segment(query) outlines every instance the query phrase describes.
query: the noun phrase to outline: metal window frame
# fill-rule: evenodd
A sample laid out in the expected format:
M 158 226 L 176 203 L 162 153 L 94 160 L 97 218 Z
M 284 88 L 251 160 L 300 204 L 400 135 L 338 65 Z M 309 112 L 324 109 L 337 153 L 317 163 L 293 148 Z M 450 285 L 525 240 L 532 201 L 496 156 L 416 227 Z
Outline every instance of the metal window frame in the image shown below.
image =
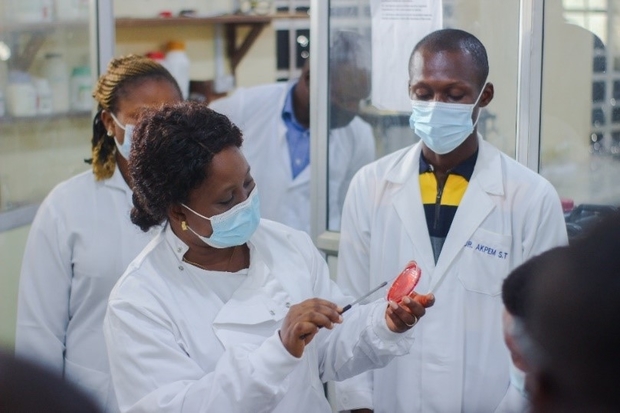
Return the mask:
M 92 53 L 91 58 L 92 73 L 96 76 L 95 81 L 102 74 L 106 72 L 107 66 L 110 61 L 114 56 L 115 50 L 115 17 L 114 17 L 112 0 L 92 0 L 90 11 L 90 40 Z
M 543 45 L 544 5 L 545 1 L 531 0 L 522 0 L 520 4 L 519 39 L 518 51 L 519 57 L 517 104 L 516 139 L 516 149 L 515 154 L 516 160 L 538 173 L 540 164 L 540 141 L 541 119 Z
M 318 81 L 318 79 L 328 80 L 329 37 L 329 13 L 331 2 L 323 0 L 311 0 L 310 35 L 310 85 L 311 161 L 311 236 L 317 246 L 326 253 L 337 252 L 337 242 L 325 242 L 326 237 L 332 237 L 338 233 L 330 234 L 327 230 L 327 183 L 328 175 L 326 166 L 328 162 L 328 112 L 329 86 L 327 81 Z

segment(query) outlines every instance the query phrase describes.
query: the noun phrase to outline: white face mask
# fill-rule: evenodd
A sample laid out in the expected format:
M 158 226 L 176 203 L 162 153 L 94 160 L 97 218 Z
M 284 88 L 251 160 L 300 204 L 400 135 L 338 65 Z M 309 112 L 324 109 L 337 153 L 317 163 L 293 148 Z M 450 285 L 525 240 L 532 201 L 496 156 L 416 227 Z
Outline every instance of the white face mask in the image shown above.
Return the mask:
M 112 112 L 109 112 L 111 116 L 114 121 L 120 128 L 124 130 L 124 140 L 122 146 L 118 141 L 115 135 L 114 139 L 118 150 L 122 157 L 126 159 L 129 159 L 130 152 L 133 132 L 136 126 L 132 124 L 127 124 L 123 126 L 118 120 Z
M 528 395 L 525 387 L 526 373 L 518 368 L 511 362 L 509 366 L 510 382 L 519 392 L 523 397 L 528 398 Z
M 425 144 L 430 149 L 436 154 L 443 155 L 451 152 L 461 145 L 473 131 L 480 115 L 479 111 L 475 122 L 472 122 L 473 111 L 479 100 L 486 86 L 486 81 L 483 87 L 475 102 L 471 104 L 449 103 L 434 101 L 429 101 L 411 100 L 412 109 L 412 113 L 410 117 L 410 126 Z
M 517 351 L 519 356 L 523 357 L 523 351 L 522 344 L 528 340 L 528 336 L 523 321 L 520 317 L 514 316 L 505 310 L 502 319 L 504 337 L 508 337 L 513 347 L 507 342 L 507 344 L 513 358 L 515 356 L 514 351 Z M 516 388 L 523 397 L 528 398 L 528 395 L 525 387 L 526 373 L 516 366 L 511 359 L 509 366 L 510 384 Z

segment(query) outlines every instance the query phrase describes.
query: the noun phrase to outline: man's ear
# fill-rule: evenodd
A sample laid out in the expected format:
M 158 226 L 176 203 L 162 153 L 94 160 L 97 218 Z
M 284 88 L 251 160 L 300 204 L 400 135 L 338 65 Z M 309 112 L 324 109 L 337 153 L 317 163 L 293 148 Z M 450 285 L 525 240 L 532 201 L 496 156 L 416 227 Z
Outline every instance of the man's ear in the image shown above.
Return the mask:
M 485 86 L 482 93 L 480 100 L 479 107 L 486 107 L 492 100 L 494 96 L 494 85 L 490 82 L 488 82 Z

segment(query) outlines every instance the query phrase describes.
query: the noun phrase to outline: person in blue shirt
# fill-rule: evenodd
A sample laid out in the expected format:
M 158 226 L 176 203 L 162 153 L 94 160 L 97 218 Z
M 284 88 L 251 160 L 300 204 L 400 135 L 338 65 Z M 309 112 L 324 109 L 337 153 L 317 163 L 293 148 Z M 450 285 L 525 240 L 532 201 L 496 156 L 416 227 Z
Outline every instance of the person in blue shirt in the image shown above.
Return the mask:
M 310 69 L 307 61 L 302 71 L 300 78 L 288 83 L 278 83 L 238 89 L 229 97 L 211 102 L 210 108 L 227 116 L 240 127 L 246 137 L 242 150 L 252 169 L 252 173 L 262 192 L 261 216 L 310 233 Z M 338 229 L 340 225 L 340 213 L 349 183 L 357 170 L 375 159 L 375 144 L 371 127 L 358 116 L 360 104 L 370 93 L 370 59 L 369 50 L 360 36 L 351 32 L 337 32 L 330 50 L 330 127 L 328 145 L 329 154 L 328 225 L 329 229 Z

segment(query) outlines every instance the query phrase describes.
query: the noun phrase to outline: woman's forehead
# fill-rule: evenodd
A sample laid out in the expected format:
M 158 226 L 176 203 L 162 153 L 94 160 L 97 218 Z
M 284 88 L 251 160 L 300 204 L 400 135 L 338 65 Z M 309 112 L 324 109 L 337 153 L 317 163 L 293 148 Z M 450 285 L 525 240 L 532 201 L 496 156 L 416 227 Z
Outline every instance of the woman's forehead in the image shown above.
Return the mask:
M 214 155 L 210 163 L 206 167 L 206 178 L 202 184 L 193 192 L 202 193 L 207 192 L 217 196 L 219 191 L 223 190 L 228 187 L 232 187 L 238 185 L 246 179 L 248 172 L 249 166 L 240 149 L 235 146 L 229 146 Z

